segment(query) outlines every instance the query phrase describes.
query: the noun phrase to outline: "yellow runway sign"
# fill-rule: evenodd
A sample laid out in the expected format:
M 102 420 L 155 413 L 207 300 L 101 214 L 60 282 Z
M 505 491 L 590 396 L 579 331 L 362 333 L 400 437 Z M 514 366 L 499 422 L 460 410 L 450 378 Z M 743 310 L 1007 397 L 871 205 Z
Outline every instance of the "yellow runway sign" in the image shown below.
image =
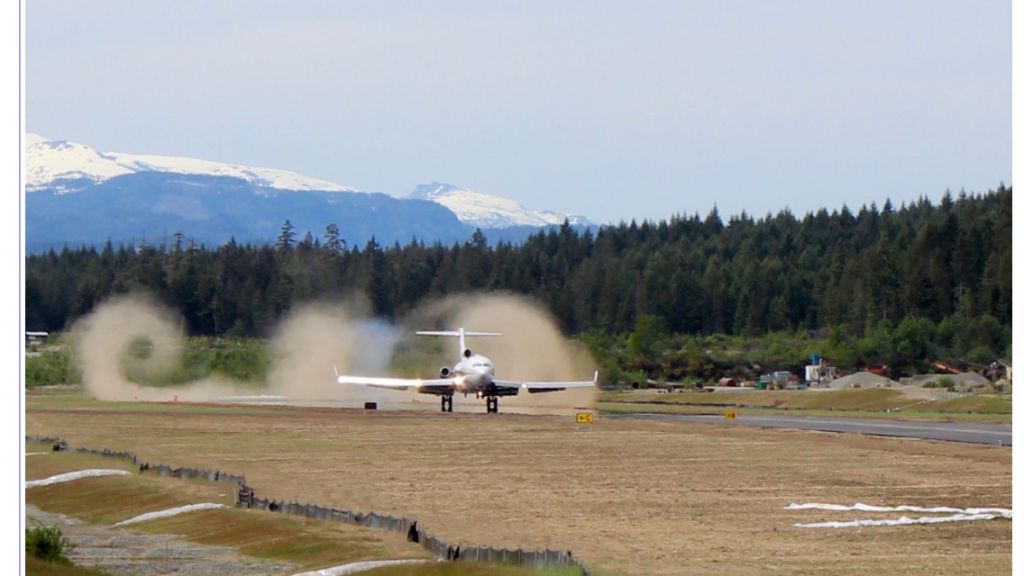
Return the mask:
M 724 414 L 724 418 L 727 420 L 735 420 L 737 416 L 736 412 L 734 411 L 726 411 Z
M 576 413 L 576 424 L 588 424 L 592 423 L 593 419 L 593 414 L 589 413 Z

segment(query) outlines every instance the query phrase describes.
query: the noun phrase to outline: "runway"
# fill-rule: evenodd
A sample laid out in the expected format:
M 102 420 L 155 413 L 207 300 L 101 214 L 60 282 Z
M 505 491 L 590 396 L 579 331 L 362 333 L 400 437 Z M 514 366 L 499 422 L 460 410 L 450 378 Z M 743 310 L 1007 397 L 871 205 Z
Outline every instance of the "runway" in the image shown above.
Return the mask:
M 1004 446 L 1012 446 L 1012 426 L 1008 424 L 946 422 L 932 421 L 909 421 L 885 419 L 805 417 L 761 415 L 745 415 L 740 412 L 735 420 L 727 420 L 721 415 L 693 415 L 646 413 L 628 414 L 601 414 L 602 418 L 633 419 L 701 423 L 772 428 L 782 428 L 891 437 L 911 438 Z M 237 396 L 220 398 L 219 402 L 255 405 L 281 405 L 335 408 L 363 408 L 362 402 L 350 400 L 327 400 L 315 401 L 291 399 L 283 396 Z M 599 412 L 593 409 L 581 408 L 502 405 L 500 412 L 518 414 L 572 416 L 579 411 Z M 437 411 L 433 397 L 423 400 L 416 398 L 411 401 L 378 401 L 378 409 L 385 411 Z M 470 401 L 457 402 L 455 411 L 459 413 L 484 413 L 485 409 L 481 401 L 471 398 Z
M 250 395 L 248 396 L 226 396 L 213 399 L 214 403 L 249 405 L 258 406 L 284 406 L 322 408 L 364 409 L 365 402 L 372 402 L 376 404 L 375 410 L 386 412 L 392 411 L 411 412 L 440 412 L 440 402 L 437 396 L 412 397 L 398 400 L 369 395 L 360 399 L 300 399 L 277 395 Z M 561 406 L 529 405 L 517 404 L 513 402 L 502 402 L 499 406 L 499 413 L 534 415 L 550 415 L 570 417 L 581 411 L 596 412 L 594 408 Z M 458 394 L 455 398 L 454 413 L 487 414 L 486 407 L 483 400 Z M 393 395 L 398 393 L 391 391 L 386 391 Z
M 677 415 L 651 414 L 616 415 L 617 418 L 639 418 L 650 420 L 709 423 L 717 424 L 771 428 L 784 428 L 893 437 L 900 437 L 1006 446 L 1012 446 L 1012 426 L 1008 424 L 942 422 L 851 418 L 847 419 L 833 418 L 747 415 L 739 413 L 735 420 L 726 420 L 722 415 Z

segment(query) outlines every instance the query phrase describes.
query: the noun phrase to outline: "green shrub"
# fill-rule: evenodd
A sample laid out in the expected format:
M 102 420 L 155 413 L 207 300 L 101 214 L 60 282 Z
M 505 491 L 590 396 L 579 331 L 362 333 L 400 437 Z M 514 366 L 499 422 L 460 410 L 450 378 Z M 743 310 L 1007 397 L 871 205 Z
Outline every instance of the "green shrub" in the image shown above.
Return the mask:
M 237 381 L 255 383 L 261 383 L 265 381 L 271 362 L 271 356 L 266 346 L 258 340 L 235 339 L 216 344 L 208 364 L 209 370 L 223 375 Z
M 40 354 L 26 357 L 24 369 L 25 373 L 25 384 L 28 389 L 38 386 L 56 385 L 73 383 L 81 381 L 81 374 L 73 359 L 72 355 L 66 347 L 54 350 L 48 350 Z
M 26 553 L 33 557 L 52 562 L 69 563 L 65 555 L 73 551 L 73 546 L 63 535 L 60 529 L 54 526 L 41 526 L 26 529 Z
M 127 379 L 140 384 L 150 386 L 174 386 L 204 379 L 215 373 L 236 382 L 259 386 L 265 382 L 270 363 L 270 353 L 265 344 L 257 340 L 235 339 L 213 339 L 205 337 L 191 337 L 184 340 L 180 354 L 172 365 L 155 365 L 146 362 L 152 354 L 144 345 L 134 345 L 129 347 L 122 356 L 122 371 Z

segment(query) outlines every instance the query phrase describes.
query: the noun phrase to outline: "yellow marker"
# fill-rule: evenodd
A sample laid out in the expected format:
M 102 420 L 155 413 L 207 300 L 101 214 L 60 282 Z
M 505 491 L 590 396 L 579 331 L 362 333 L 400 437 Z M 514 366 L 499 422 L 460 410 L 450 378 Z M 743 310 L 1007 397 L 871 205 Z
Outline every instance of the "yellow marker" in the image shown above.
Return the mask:
M 593 414 L 589 413 L 576 413 L 576 424 L 588 424 L 592 423 L 593 419 Z
M 735 420 L 737 416 L 735 411 L 726 411 L 724 414 L 725 419 L 728 420 Z

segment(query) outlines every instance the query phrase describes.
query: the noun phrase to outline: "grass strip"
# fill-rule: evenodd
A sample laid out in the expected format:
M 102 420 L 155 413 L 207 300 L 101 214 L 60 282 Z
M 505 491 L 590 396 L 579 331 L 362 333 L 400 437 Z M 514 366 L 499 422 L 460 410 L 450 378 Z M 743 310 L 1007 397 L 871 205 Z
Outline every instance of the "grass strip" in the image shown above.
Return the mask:
M 110 576 L 109 573 L 101 570 L 79 566 L 72 563 L 67 564 L 55 562 L 50 562 L 27 555 L 25 565 L 25 574 L 31 576 Z
M 647 391 L 610 392 L 603 394 L 599 407 L 605 413 L 721 414 L 729 410 L 741 409 L 750 414 L 771 415 L 837 416 L 855 418 L 912 419 L 946 421 L 1008 423 L 1012 421 L 1012 398 L 1007 396 L 972 395 L 951 399 L 934 400 L 911 397 L 896 389 L 853 389 L 828 391 L 719 391 L 712 393 L 659 393 Z
M 134 529 L 144 533 L 173 533 L 202 544 L 233 547 L 243 554 L 257 558 L 294 563 L 305 570 L 319 569 L 362 560 L 377 560 L 430 558 L 429 553 L 417 545 L 406 542 L 402 535 L 333 522 L 326 522 L 256 510 L 220 509 L 200 511 L 139 524 Z

